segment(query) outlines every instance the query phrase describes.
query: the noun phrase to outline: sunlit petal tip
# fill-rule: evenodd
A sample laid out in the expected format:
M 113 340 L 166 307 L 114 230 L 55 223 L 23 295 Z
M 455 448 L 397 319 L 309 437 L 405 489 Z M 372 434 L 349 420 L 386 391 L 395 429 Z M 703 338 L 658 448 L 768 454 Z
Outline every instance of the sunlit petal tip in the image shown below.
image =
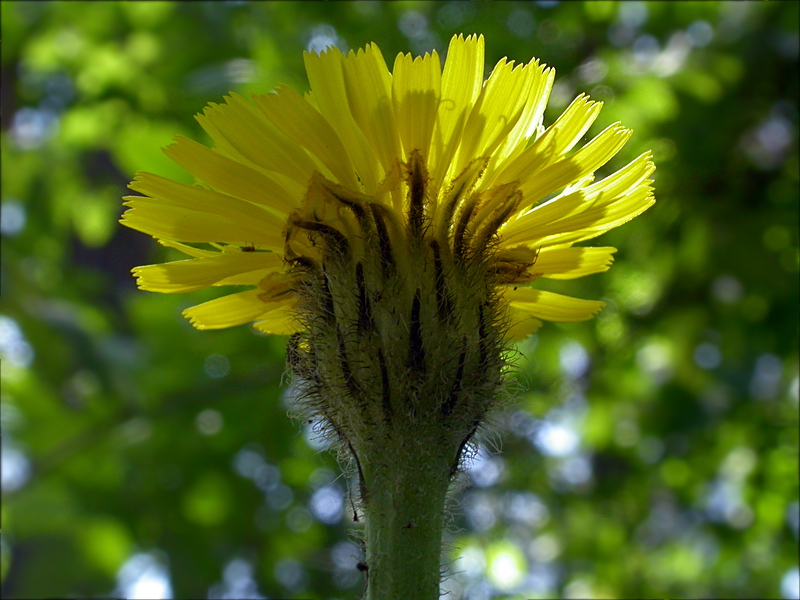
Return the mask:
M 620 123 L 615 123 L 615 131 L 618 135 L 622 135 L 627 139 L 632 135 L 633 131 L 632 129 L 626 127 Z
M 536 259 L 527 270 L 542 277 L 553 279 L 573 279 L 607 271 L 613 262 L 613 255 L 617 250 L 612 247 L 550 247 L 541 249 L 536 252 Z M 506 260 L 513 260 L 513 257 Z

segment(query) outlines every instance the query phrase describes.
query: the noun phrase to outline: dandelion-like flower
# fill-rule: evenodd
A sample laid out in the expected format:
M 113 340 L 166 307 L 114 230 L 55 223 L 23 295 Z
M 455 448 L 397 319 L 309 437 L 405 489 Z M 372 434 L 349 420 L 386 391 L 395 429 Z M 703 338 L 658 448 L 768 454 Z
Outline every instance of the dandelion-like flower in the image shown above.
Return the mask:
M 335 49 L 304 55 L 311 90 L 304 97 L 286 87 L 248 101 L 234 93 L 196 117 L 214 142 L 214 150 L 182 137 L 164 152 L 197 179 L 194 186 L 140 172 L 130 187 L 145 196 L 128 197 L 123 222 L 190 256 L 187 260 L 134 268 L 141 289 L 166 293 L 189 292 L 212 286 L 244 286 L 248 288 L 185 310 L 185 315 L 200 329 L 223 328 L 253 322 L 263 333 L 292 334 L 287 358 L 309 406 L 326 421 L 358 463 L 362 499 L 370 522 L 412 531 L 425 509 L 401 488 L 414 480 L 430 498 L 443 498 L 465 446 L 496 399 L 502 379 L 504 347 L 533 333 L 543 321 L 582 321 L 596 314 L 604 304 L 536 289 L 538 278 L 570 279 L 608 270 L 615 248 L 575 246 L 633 218 L 654 203 L 650 177 L 655 167 L 648 152 L 598 182 L 593 174 L 620 150 L 632 133 L 619 124 L 610 125 L 585 145 L 572 152 L 598 115 L 602 105 L 580 94 L 551 126 L 544 128 L 543 116 L 555 73 L 535 60 L 523 66 L 501 59 L 484 83 L 483 37 L 453 37 L 443 68 L 436 51 L 421 57 L 399 54 L 390 73 L 376 44 L 346 55 Z M 404 554 L 404 542 L 384 552 L 368 526 L 368 562 L 371 586 L 382 561 Z M 428 544 L 439 549 L 441 526 Z M 392 515 L 383 515 L 385 503 L 393 504 Z

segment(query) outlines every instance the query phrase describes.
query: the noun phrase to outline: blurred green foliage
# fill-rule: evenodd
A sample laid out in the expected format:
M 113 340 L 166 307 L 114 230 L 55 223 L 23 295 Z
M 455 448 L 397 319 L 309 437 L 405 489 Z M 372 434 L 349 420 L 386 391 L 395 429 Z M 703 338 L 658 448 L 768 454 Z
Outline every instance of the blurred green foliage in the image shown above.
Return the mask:
M 376 40 L 389 61 L 398 52 L 444 51 L 453 33 L 484 33 L 488 68 L 504 55 L 521 62 L 535 56 L 558 70 L 547 123 L 581 90 L 606 103 L 593 133 L 619 119 L 636 131 L 614 167 L 651 147 L 655 153 L 658 204 L 646 214 L 600 239 L 619 248 L 616 266 L 607 274 L 550 287 L 579 296 L 605 299 L 609 305 L 593 323 L 547 326 L 520 347 L 515 363 L 516 404 L 496 417 L 454 503 L 448 537 L 451 598 L 655 597 L 798 598 L 798 587 L 798 6 L 797 2 L 418 2 L 2 2 L 2 372 L 3 484 L 2 593 L 7 598 L 103 596 L 358 598 L 362 585 L 346 480 L 309 425 L 288 421 L 283 338 L 259 336 L 247 329 L 195 332 L 179 311 L 211 296 L 170 297 L 136 291 L 129 268 L 168 256 L 151 239 L 117 225 L 126 184 L 139 169 L 188 180 L 159 150 L 177 133 L 207 140 L 191 116 L 227 92 L 265 93 L 281 82 L 306 90 L 301 51 L 333 43 L 346 50 Z

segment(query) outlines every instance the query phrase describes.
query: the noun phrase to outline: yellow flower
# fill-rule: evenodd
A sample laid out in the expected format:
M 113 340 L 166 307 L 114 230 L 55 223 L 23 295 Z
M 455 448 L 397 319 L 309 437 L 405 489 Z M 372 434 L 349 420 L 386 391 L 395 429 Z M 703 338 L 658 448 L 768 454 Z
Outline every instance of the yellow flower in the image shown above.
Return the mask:
M 253 322 L 262 332 L 292 335 L 287 352 L 298 408 L 319 421 L 356 465 L 365 526 L 368 597 L 438 598 L 444 505 L 447 492 L 474 435 L 502 397 L 507 342 L 525 338 L 545 321 L 579 321 L 594 316 L 604 303 L 568 297 L 531 287 L 538 278 L 570 279 L 608 270 L 615 248 L 574 246 L 634 218 L 654 202 L 649 178 L 654 169 L 648 152 L 598 182 L 593 173 L 615 156 L 631 133 L 616 123 L 573 152 L 602 107 L 581 94 L 550 127 L 543 127 L 543 116 L 555 72 L 536 61 L 521 66 L 502 59 L 484 83 L 483 37 L 452 39 L 443 69 L 437 52 L 417 58 L 400 54 L 390 73 L 376 44 L 345 56 L 336 49 L 304 56 L 311 89 L 304 97 L 285 87 L 249 102 L 234 93 L 197 117 L 214 142 L 214 150 L 180 137 L 165 152 L 196 179 L 196 185 L 186 185 L 141 172 L 130 187 L 145 196 L 128 197 L 123 222 L 190 256 L 187 260 L 134 268 L 141 289 L 165 293 L 190 292 L 212 286 L 243 286 L 248 289 L 187 309 L 184 313 L 198 329 L 215 329 Z
M 596 182 L 593 173 L 618 152 L 632 133 L 617 123 L 609 126 L 588 143 L 571 153 L 598 115 L 602 104 L 580 94 L 551 126 L 543 127 L 543 115 L 555 73 L 535 60 L 521 66 L 502 58 L 484 83 L 484 37 L 453 37 L 443 69 L 437 52 L 420 57 L 399 54 L 390 73 L 376 44 L 346 55 L 335 49 L 303 55 L 312 90 L 303 96 L 285 87 L 249 102 L 234 93 L 196 117 L 214 141 L 214 150 L 182 137 L 164 151 L 195 178 L 197 185 L 185 185 L 148 173 L 139 173 L 129 187 L 144 196 L 128 197 L 122 223 L 190 256 L 187 260 L 134 268 L 141 289 L 167 293 L 189 292 L 212 286 L 245 286 L 249 289 L 189 308 L 183 313 L 200 329 L 224 328 L 251 322 L 264 333 L 289 334 L 309 328 L 309 317 L 300 317 L 309 272 L 347 279 L 354 292 L 352 319 L 379 319 L 372 311 L 388 293 L 396 297 L 405 314 L 425 321 L 430 310 L 442 317 L 469 304 L 470 289 L 490 286 L 473 299 L 478 306 L 494 298 L 504 307 L 490 318 L 508 340 L 522 339 L 540 327 L 540 319 L 559 322 L 578 321 L 593 317 L 604 303 L 564 296 L 530 287 L 537 278 L 570 279 L 608 270 L 615 248 L 574 246 L 632 219 L 653 204 L 650 153 L 643 154 L 618 171 Z M 331 273 L 330 254 L 347 255 L 348 275 Z M 466 321 L 479 328 L 485 326 L 479 318 Z

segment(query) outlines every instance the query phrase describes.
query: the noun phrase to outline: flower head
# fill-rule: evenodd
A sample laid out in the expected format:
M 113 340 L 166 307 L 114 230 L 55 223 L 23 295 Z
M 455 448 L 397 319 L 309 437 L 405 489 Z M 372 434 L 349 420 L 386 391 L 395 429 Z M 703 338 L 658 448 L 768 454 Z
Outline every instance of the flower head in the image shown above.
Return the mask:
M 243 286 L 247 289 L 187 309 L 184 313 L 198 329 L 222 328 L 252 322 L 265 333 L 292 334 L 287 355 L 303 403 L 326 422 L 353 455 L 379 456 L 367 450 L 397 444 L 392 453 L 417 464 L 422 442 L 442 455 L 443 472 L 455 469 L 464 447 L 496 400 L 502 383 L 507 342 L 524 338 L 546 321 L 580 321 L 594 316 L 604 303 L 559 295 L 532 287 L 538 278 L 569 279 L 607 270 L 615 248 L 573 246 L 632 219 L 654 203 L 649 177 L 654 169 L 648 152 L 598 182 L 593 173 L 620 150 L 631 132 L 615 123 L 573 152 L 602 107 L 581 94 L 550 127 L 543 127 L 543 115 L 555 73 L 535 60 L 523 66 L 502 59 L 484 83 L 483 37 L 452 39 L 443 69 L 436 52 L 417 58 L 400 54 L 390 73 L 376 44 L 346 55 L 335 49 L 303 55 L 312 90 L 303 97 L 285 87 L 249 102 L 234 93 L 196 117 L 214 141 L 214 150 L 182 137 L 164 151 L 196 179 L 196 185 L 186 185 L 142 172 L 129 187 L 145 196 L 129 197 L 122 223 L 155 236 L 163 244 L 184 252 L 190 259 L 134 268 L 141 289 L 160 292 L 189 292 L 211 286 Z
M 335 49 L 303 55 L 312 90 L 303 97 L 285 86 L 250 102 L 234 93 L 196 117 L 215 143 L 213 150 L 183 137 L 165 149 L 168 156 L 195 177 L 196 185 L 185 185 L 148 173 L 139 173 L 129 187 L 144 196 L 128 197 L 122 224 L 147 233 L 191 257 L 187 260 L 134 268 L 141 289 L 166 293 L 189 292 L 212 286 L 243 286 L 247 289 L 187 309 L 184 314 L 200 329 L 222 328 L 252 322 L 265 333 L 288 334 L 312 330 L 322 317 L 308 307 L 331 311 L 331 317 L 352 320 L 359 335 L 373 326 L 386 343 L 402 329 L 413 338 L 415 323 L 442 322 L 442 332 L 471 330 L 476 344 L 521 339 L 539 328 L 541 321 L 580 321 L 595 316 L 603 303 L 564 296 L 530 286 L 539 278 L 569 279 L 608 270 L 615 248 L 573 246 L 633 219 L 654 202 L 649 177 L 655 168 L 648 152 L 598 182 L 593 173 L 619 151 L 631 133 L 619 124 L 610 125 L 587 144 L 571 152 L 599 114 L 602 104 L 580 94 L 554 123 L 545 129 L 542 118 L 555 73 L 535 60 L 521 66 L 502 58 L 484 83 L 483 36 L 453 37 L 443 69 L 436 51 L 421 57 L 399 54 L 390 73 L 376 44 L 346 55 Z

